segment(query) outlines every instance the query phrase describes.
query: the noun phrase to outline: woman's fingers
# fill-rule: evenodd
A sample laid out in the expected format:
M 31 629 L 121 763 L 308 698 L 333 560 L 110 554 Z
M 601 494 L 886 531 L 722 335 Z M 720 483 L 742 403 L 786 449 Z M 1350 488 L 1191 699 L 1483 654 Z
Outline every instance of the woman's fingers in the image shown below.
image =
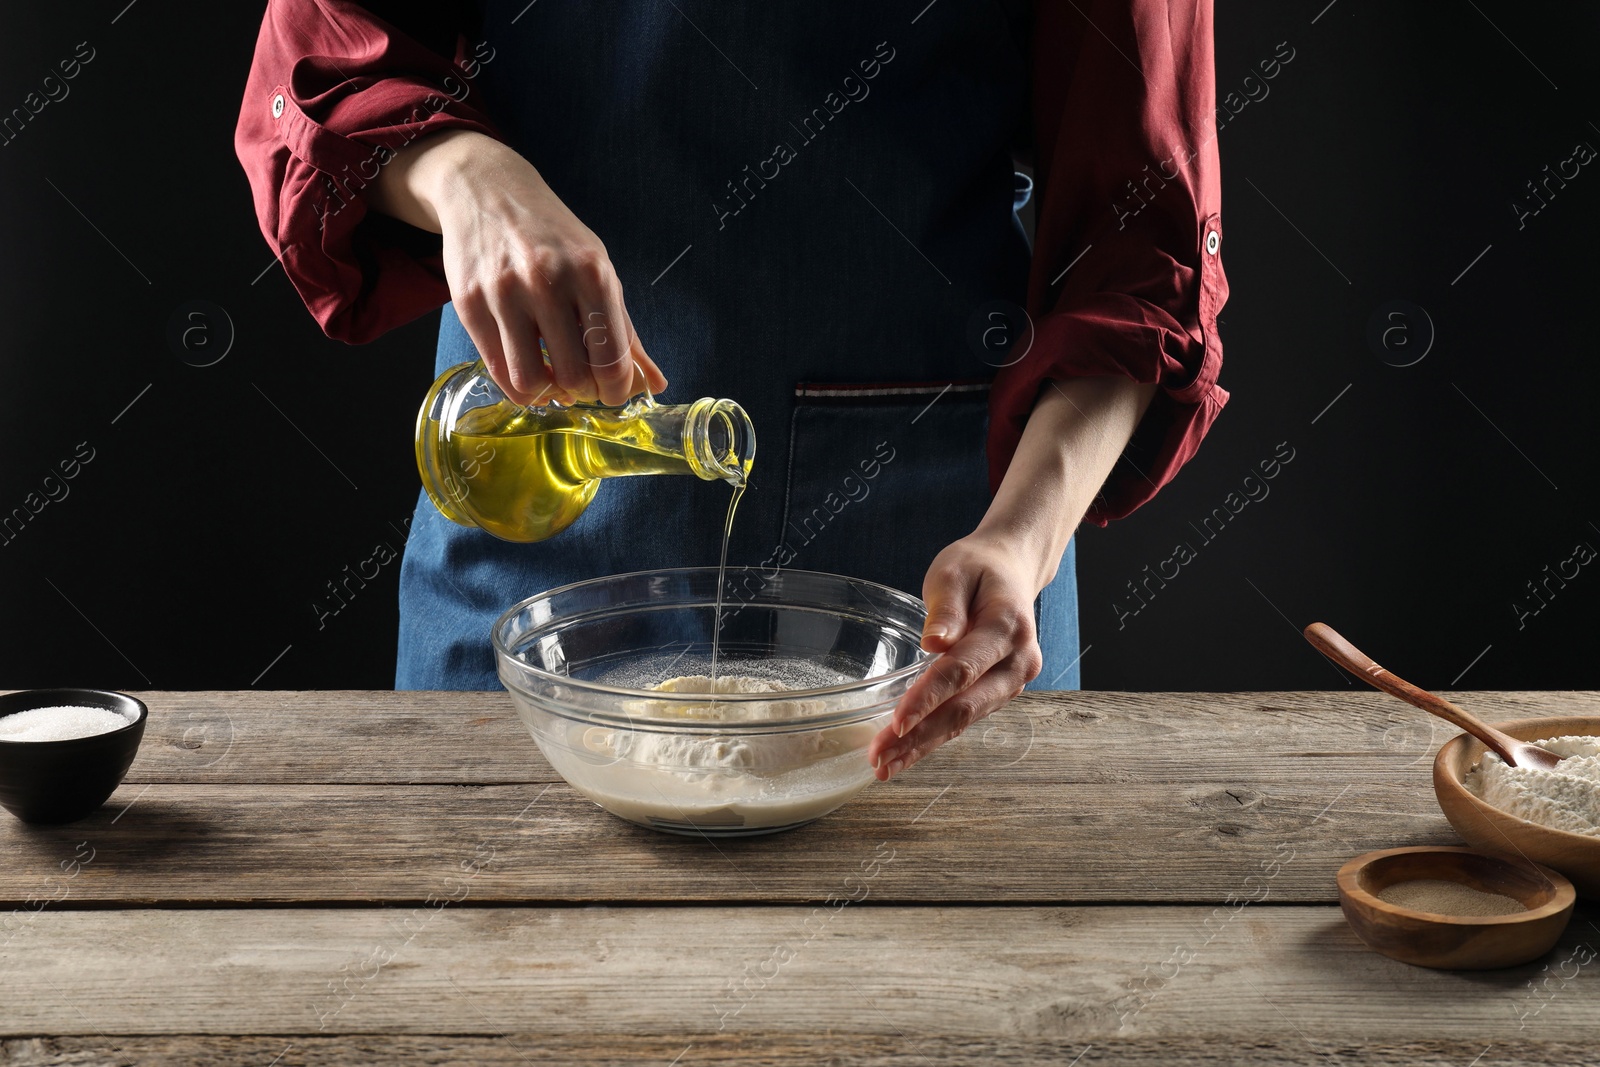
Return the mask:
M 558 397 L 559 389 L 544 361 L 540 346 L 540 331 L 519 306 L 501 308 L 496 316 L 505 352 L 507 379 L 515 392 L 507 395 L 516 402 L 525 405 L 545 404 Z
M 946 742 L 958 736 L 972 724 L 997 710 L 1018 694 L 1025 684 L 1023 663 L 1019 661 L 1020 651 L 999 664 L 975 683 L 941 705 L 905 736 L 880 745 L 882 733 L 869 749 L 869 758 L 873 764 L 877 778 L 885 781 L 914 764 Z
M 549 353 L 549 370 L 557 389 L 572 398 L 615 406 L 624 403 L 636 392 L 632 326 L 621 300 L 621 288 L 608 261 L 575 252 L 567 266 L 552 276 L 545 271 L 529 281 L 521 299 L 528 305 Z M 652 392 L 664 387 L 665 381 L 657 368 Z
M 635 366 L 630 352 L 631 326 L 623 302 L 620 282 L 616 278 L 608 261 L 605 261 L 603 277 L 587 277 L 584 282 L 592 290 L 598 288 L 602 299 L 597 303 L 579 303 L 579 307 L 586 307 L 582 337 L 597 394 L 603 404 L 616 405 L 624 404 L 634 394 Z
M 548 373 L 554 384 L 554 388 L 570 398 L 592 401 L 597 395 L 590 375 L 575 312 L 569 300 L 540 282 L 535 282 L 533 291 L 525 296 L 538 336 L 542 338 L 549 355 Z M 536 351 L 542 369 L 544 365 L 541 354 Z
M 638 333 L 625 306 L 623 312 L 628 333 L 628 341 L 630 356 L 637 367 L 644 373 L 647 386 L 652 394 L 663 392 L 667 389 L 669 382 L 659 367 L 646 352 Z
M 942 552 L 928 571 L 922 592 L 929 611 L 923 627 L 922 648 L 927 651 L 943 653 L 901 699 L 891 718 L 889 729 L 902 736 L 952 695 L 975 683 L 1003 654 L 975 625 L 969 633 L 968 622 L 969 605 L 983 582 L 982 572 L 960 564 Z
M 507 366 L 507 360 L 500 333 L 499 324 L 483 297 L 476 295 L 466 295 L 455 300 L 455 309 L 458 317 L 488 369 L 491 378 L 515 402 L 526 403 L 511 381 Z
M 880 779 L 890 778 L 1016 695 L 1039 671 L 1042 659 L 1033 614 L 1033 591 L 1012 572 L 1015 562 L 1006 548 L 973 536 L 947 547 L 932 563 L 923 587 L 930 615 L 924 630 L 924 648 L 944 650 L 899 701 L 884 729 L 869 743 L 867 754 Z
M 929 609 L 923 629 L 922 647 L 929 652 L 946 652 L 966 633 L 969 605 L 981 580 L 980 574 L 942 553 L 929 570 L 924 582 L 923 595 Z
M 890 729 L 902 737 L 951 698 L 974 685 L 1015 648 L 1018 640 L 1032 642 L 1031 617 L 1027 619 L 1025 627 L 1003 600 L 980 610 L 967 631 L 942 655 L 934 661 L 900 701 L 891 717 Z

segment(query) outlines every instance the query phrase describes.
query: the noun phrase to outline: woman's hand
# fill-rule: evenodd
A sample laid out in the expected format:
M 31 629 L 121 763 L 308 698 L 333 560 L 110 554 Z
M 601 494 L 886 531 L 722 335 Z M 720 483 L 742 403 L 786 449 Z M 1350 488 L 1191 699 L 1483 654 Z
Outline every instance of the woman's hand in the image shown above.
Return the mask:
M 480 133 L 455 129 L 409 145 L 384 166 L 369 193 L 374 208 L 442 235 L 444 268 L 456 312 L 498 386 L 516 403 L 589 400 L 618 405 L 645 386 L 655 393 L 666 388 L 666 379 L 644 350 L 624 304 L 621 283 L 603 244 L 558 198 L 530 163 L 504 144 Z M 540 349 L 541 337 L 549 354 L 548 366 Z
M 929 608 L 921 645 L 926 651 L 943 653 L 900 700 L 887 727 L 869 744 L 868 755 L 880 780 L 887 780 L 1010 701 L 1040 672 L 1042 661 L 1034 620 L 1035 570 L 1017 546 L 979 531 L 948 546 L 935 558 L 924 581 L 923 596 Z
M 975 532 L 940 551 L 924 579 L 923 595 L 929 609 L 921 647 L 942 654 L 897 703 L 888 724 L 869 745 L 868 756 L 880 781 L 889 779 L 1013 698 L 1040 672 L 1042 661 L 1032 608 L 1037 595 L 1054 577 L 1068 541 L 1142 417 L 1157 387 L 1122 378 L 1085 378 L 1047 383 L 1029 417 L 1020 443 L 999 489 Z

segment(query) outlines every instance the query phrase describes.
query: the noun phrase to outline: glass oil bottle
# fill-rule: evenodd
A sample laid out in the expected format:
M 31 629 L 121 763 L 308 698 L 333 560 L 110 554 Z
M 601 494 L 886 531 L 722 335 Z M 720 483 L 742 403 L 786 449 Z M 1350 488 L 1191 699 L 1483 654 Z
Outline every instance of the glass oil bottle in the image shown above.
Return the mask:
M 451 367 L 434 382 L 418 413 L 415 446 L 419 473 L 429 497 L 444 516 L 459 524 L 479 528 L 510 542 L 535 542 L 554 536 L 572 524 L 591 503 L 605 478 L 665 474 L 690 475 L 743 487 L 756 451 L 753 425 L 744 410 L 732 400 L 705 398 L 681 405 L 659 405 L 646 391 L 619 408 L 582 403 L 525 407 L 512 402 L 491 380 L 481 360 Z

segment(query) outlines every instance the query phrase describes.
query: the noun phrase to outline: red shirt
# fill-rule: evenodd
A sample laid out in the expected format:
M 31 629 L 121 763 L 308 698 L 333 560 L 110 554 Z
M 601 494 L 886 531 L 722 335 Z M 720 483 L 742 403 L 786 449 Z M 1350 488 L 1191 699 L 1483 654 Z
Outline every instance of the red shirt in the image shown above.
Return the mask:
M 1126 454 L 1086 516 L 1101 525 L 1142 505 L 1190 459 L 1229 395 L 1216 383 L 1223 354 L 1215 319 L 1228 294 L 1220 254 L 1221 227 L 1210 0 L 1184 6 L 1149 0 L 1038 0 L 1032 31 L 1031 111 L 1038 217 L 1027 303 L 1035 327 L 1026 356 L 997 371 L 991 392 L 988 454 L 992 486 L 998 487 L 1035 401 L 1049 380 L 1110 374 L 1160 387 Z M 267 7 L 246 89 L 234 145 L 251 183 L 261 229 L 311 313 L 330 337 L 363 343 L 450 300 L 438 239 L 374 212 L 348 191 L 375 177 L 384 153 L 437 131 L 460 127 L 500 136 L 470 92 L 453 92 L 475 59 L 444 18 L 408 33 L 349 0 L 276 0 Z

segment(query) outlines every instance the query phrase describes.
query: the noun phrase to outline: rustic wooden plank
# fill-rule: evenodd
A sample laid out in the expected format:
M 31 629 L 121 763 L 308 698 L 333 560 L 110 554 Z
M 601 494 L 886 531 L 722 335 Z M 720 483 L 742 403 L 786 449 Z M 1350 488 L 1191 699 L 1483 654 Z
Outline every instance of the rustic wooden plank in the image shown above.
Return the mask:
M 880 898 L 901 901 L 1217 901 L 1258 892 L 1269 868 L 1273 901 L 1334 901 L 1334 872 L 1352 854 L 1404 844 L 1457 842 L 1424 783 L 1354 781 L 1336 785 L 1305 773 L 1300 781 L 1172 784 L 951 780 L 930 766 L 869 789 L 831 816 L 783 835 L 712 842 L 643 830 L 607 814 L 563 784 L 479 786 L 123 786 L 104 809 L 79 823 L 49 829 L 0 819 L 0 901 L 11 910 L 153 903 L 413 902 L 447 890 L 470 865 L 474 902 L 747 900 L 803 902 L 831 893 L 882 842 L 901 856 L 873 890 Z
M 1052 1067 L 1116 1065 L 1120 1067 L 1328 1067 L 1329 1063 L 1403 1064 L 1407 1067 L 1466 1067 L 1478 1058 L 1481 1067 L 1540 1067 L 1591 1062 L 1595 1051 L 1590 1043 L 1516 1033 L 1513 1039 L 1347 1040 L 1334 1045 L 1288 1035 L 1283 1040 L 1244 1035 L 1206 1035 L 1145 1039 L 1107 1038 L 1091 1043 L 1020 1037 L 969 1038 L 923 1037 L 912 1044 L 902 1037 L 855 1033 L 819 1026 L 816 1034 L 700 1034 L 691 1042 L 675 1038 L 610 1034 L 565 1036 L 510 1034 L 488 1037 L 455 1034 L 310 1036 L 117 1035 L 0 1040 L 0 1063 L 13 1067 L 100 1067 L 108 1063 L 136 1063 L 146 1067 L 343 1067 L 355 1063 L 398 1063 L 442 1067 L 527 1067 L 534 1064 L 562 1064 L 574 1067 L 669 1067 L 675 1061 L 682 1067 L 815 1067 L 819 1064 L 847 1064 L 857 1067 Z
M 1381 694 L 1362 689 L 1327 693 L 1029 693 L 940 752 L 933 762 L 951 777 L 998 776 L 1006 780 L 1161 781 L 1221 781 L 1270 773 L 1285 759 L 1314 759 L 1320 773 L 1332 776 L 1426 776 L 1430 753 L 1456 732 L 1451 727 Z M 245 692 L 141 692 L 152 710 L 143 746 L 127 780 L 132 783 L 543 783 L 559 780 L 540 755 L 503 692 Z M 1600 714 L 1600 693 L 1468 693 L 1452 697 L 1492 720 L 1574 712 Z M 1284 779 L 1305 774 L 1305 766 L 1284 769 Z
M 1073 1048 L 1117 1042 L 1267 1043 L 1304 1060 L 1420 1041 L 1513 1048 L 1523 1041 L 1600 1042 L 1595 932 L 1583 915 L 1545 962 L 1496 972 L 1449 973 L 1409 967 L 1365 950 L 1331 907 L 898 908 L 846 903 L 836 908 L 627 908 L 64 912 L 48 915 L 5 950 L 10 975 L 0 1027 L 5 1036 L 74 1035 L 111 1044 L 110 1034 L 206 1034 L 305 1035 L 518 1035 L 509 1041 L 653 1039 L 676 1051 L 724 1036 L 749 1043 L 807 1041 L 818 1056 L 848 1056 L 855 1041 L 869 1035 L 902 1056 L 954 1041 Z
M 151 710 L 143 743 L 126 780 L 137 783 L 438 783 L 551 782 L 559 779 L 537 750 L 504 692 L 314 691 L 284 692 L 139 692 Z

